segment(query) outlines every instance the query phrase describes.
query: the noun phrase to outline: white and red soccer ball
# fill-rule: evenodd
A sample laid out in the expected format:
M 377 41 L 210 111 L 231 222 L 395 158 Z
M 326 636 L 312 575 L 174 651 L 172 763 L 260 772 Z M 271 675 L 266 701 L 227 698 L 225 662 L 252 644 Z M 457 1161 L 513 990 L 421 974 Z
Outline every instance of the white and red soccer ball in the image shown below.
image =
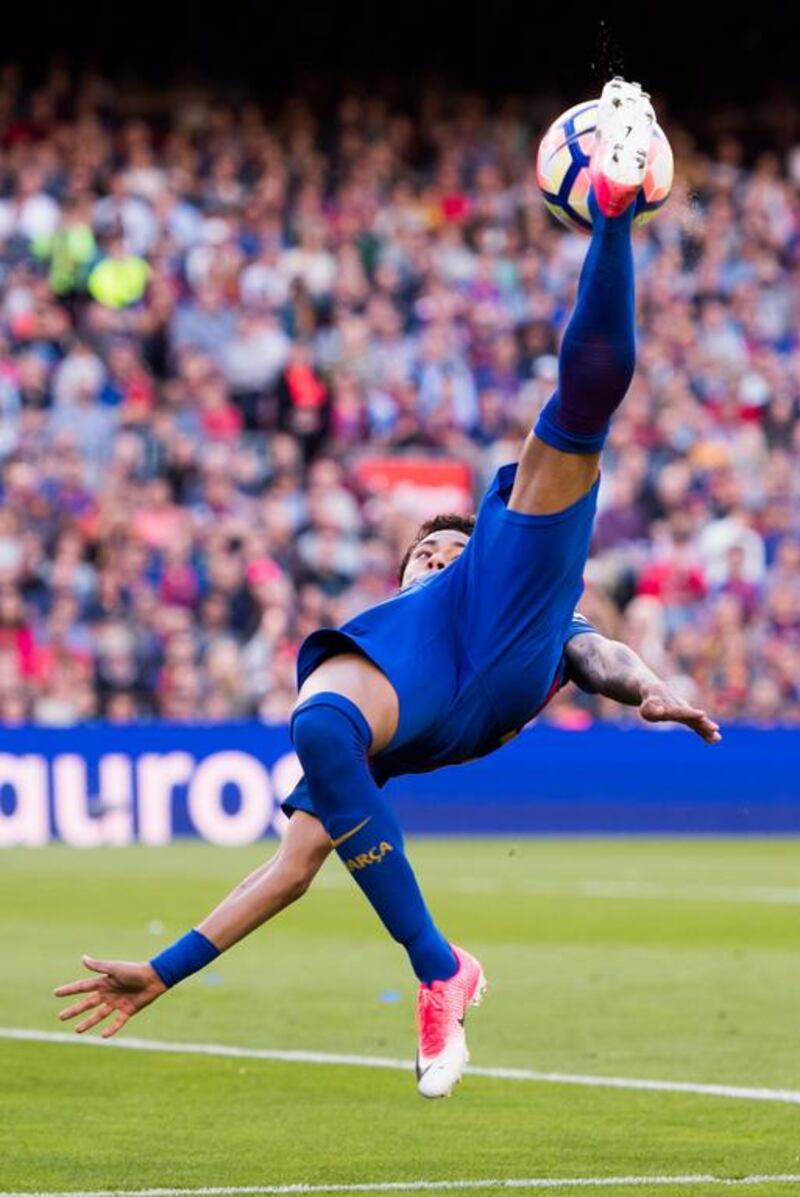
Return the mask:
M 537 180 L 547 207 L 560 222 L 573 229 L 586 232 L 591 231 L 592 219 L 588 203 L 590 185 L 589 161 L 594 142 L 598 100 L 590 100 L 569 109 L 553 122 L 540 143 L 536 164 Z M 666 202 L 672 189 L 674 170 L 672 150 L 664 132 L 656 124 L 650 146 L 644 183 L 636 201 L 634 224 L 641 225 L 650 220 Z

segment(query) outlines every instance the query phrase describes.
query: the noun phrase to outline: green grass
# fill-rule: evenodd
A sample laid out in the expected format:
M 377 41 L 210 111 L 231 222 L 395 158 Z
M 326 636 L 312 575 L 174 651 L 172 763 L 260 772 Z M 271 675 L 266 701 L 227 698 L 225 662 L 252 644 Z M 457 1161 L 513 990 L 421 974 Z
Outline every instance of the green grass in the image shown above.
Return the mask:
M 0 1191 L 391 1181 L 458 1178 L 800 1173 L 800 1106 L 671 1093 L 623 1091 L 468 1077 L 450 1102 L 425 1103 L 416 1095 L 411 1074 L 356 1068 L 112 1051 L 0 1040 Z M 440 925 L 481 957 L 492 985 L 486 1003 L 469 1021 L 473 1062 L 554 1071 L 800 1089 L 800 841 L 430 841 L 413 844 L 413 856 Z M 141 1037 L 378 1055 L 413 1056 L 413 984 L 401 953 L 385 936 L 350 879 L 334 861 L 302 903 L 132 1022 L 129 1033 Z M 134 958 L 149 956 L 192 923 L 263 854 L 263 849 L 227 850 L 186 843 L 163 849 L 130 848 L 91 853 L 57 847 L 0 853 L 0 1025 L 59 1030 L 51 987 L 79 974 L 79 952 Z M 702 1195 L 729 1191 L 703 1184 L 586 1191 Z M 794 1186 L 766 1184 L 733 1192 L 786 1196 Z

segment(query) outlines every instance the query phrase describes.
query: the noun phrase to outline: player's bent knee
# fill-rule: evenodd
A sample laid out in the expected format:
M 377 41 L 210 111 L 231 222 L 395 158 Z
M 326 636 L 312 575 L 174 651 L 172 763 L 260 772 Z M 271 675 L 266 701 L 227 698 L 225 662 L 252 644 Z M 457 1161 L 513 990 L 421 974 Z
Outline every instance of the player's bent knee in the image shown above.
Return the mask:
M 291 719 L 290 731 L 293 744 L 301 762 L 312 761 L 326 751 L 335 735 L 332 737 L 328 725 L 329 721 L 320 711 L 320 709 L 313 699 L 296 708 Z
M 351 760 L 365 757 L 372 739 L 370 727 L 361 711 L 351 700 L 332 692 L 324 692 L 313 696 L 297 707 L 292 717 L 291 730 L 293 744 L 306 773 L 310 776 L 321 770 L 329 771 Z

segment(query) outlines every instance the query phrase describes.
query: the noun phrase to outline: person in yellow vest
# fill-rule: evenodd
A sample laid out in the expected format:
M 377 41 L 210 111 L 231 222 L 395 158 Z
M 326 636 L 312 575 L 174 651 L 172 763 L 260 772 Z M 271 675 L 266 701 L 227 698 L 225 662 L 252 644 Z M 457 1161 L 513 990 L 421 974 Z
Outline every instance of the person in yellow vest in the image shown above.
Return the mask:
M 99 254 L 91 224 L 91 213 L 86 199 L 67 197 L 62 206 L 61 220 L 53 233 L 37 237 L 31 245 L 35 256 L 49 263 L 49 283 L 54 294 L 60 297 L 73 295 L 83 290 L 89 273 Z
M 88 279 L 88 291 L 95 301 L 107 308 L 122 309 L 138 303 L 145 295 L 150 273 L 150 267 L 144 258 L 128 253 L 123 237 L 116 235 L 109 240 L 107 253 L 92 270 Z

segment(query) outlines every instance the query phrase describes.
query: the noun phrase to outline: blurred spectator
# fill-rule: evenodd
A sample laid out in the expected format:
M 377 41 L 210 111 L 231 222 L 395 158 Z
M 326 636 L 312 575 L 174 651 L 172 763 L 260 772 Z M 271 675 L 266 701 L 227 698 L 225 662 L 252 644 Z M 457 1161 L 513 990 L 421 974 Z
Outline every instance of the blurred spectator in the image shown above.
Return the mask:
M 87 286 L 90 295 L 102 305 L 111 309 L 124 308 L 137 303 L 143 299 L 149 274 L 149 267 L 144 258 L 128 252 L 123 236 L 117 235 L 110 238 L 105 253 L 88 275 Z
M 22 135 L 33 101 L 7 72 L 0 83 L 0 397 L 0 721 L 64 724 L 81 719 L 286 719 L 294 698 L 294 658 L 301 639 L 319 624 L 338 622 L 392 593 L 397 562 L 414 523 L 363 489 L 354 466 L 365 451 L 453 456 L 471 466 L 478 493 L 498 464 L 513 457 L 555 384 L 558 340 L 573 302 L 585 241 L 558 229 L 543 209 L 533 173 L 541 104 L 477 105 L 467 98 L 429 94 L 408 114 L 350 96 L 325 120 L 297 97 L 272 116 L 195 94 L 190 109 L 168 96 L 148 96 L 148 119 L 130 118 L 137 104 L 102 80 L 75 81 L 76 108 L 63 105 L 64 75 L 57 72 L 37 91 L 35 136 Z M 746 130 L 730 129 L 712 156 L 674 127 L 680 170 L 671 203 L 637 239 L 640 367 L 609 439 L 583 609 L 603 630 L 627 640 L 673 683 L 725 720 L 800 723 L 800 368 L 798 288 L 800 257 L 800 147 L 752 158 Z M 610 703 L 564 695 L 552 716 L 570 728 L 631 715 Z M 757 148 L 767 148 L 772 131 L 760 127 Z

